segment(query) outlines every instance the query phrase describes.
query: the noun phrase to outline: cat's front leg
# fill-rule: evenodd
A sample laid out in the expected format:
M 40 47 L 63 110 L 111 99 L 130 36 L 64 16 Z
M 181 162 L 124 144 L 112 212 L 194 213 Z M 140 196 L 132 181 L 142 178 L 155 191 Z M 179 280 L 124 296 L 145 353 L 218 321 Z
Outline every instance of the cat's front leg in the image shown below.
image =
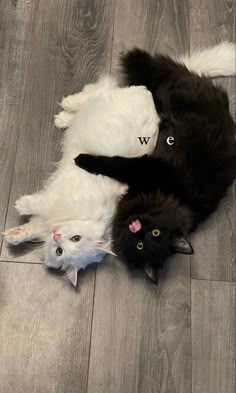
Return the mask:
M 127 183 L 129 184 L 134 183 L 138 183 L 140 178 L 143 174 L 143 170 L 145 165 L 149 162 L 150 158 L 146 155 L 141 157 L 131 158 L 127 158 L 116 156 L 112 157 L 100 156 L 94 156 L 87 154 L 81 154 L 75 158 L 76 165 L 85 170 L 93 174 L 99 174 L 110 177 L 123 183 Z
M 95 174 L 99 174 L 110 177 L 123 183 L 125 183 L 137 190 L 143 191 L 144 188 L 147 191 L 152 191 L 161 186 L 173 192 L 177 184 L 179 188 L 182 183 L 176 170 L 167 162 L 157 157 L 153 157 L 146 155 L 140 157 L 128 158 L 116 156 L 112 157 L 98 156 L 94 156 L 87 154 L 81 154 L 75 158 L 76 165 L 89 172 Z
M 98 175 L 99 174 L 104 174 L 101 167 L 105 157 L 99 156 L 95 156 L 88 154 L 80 154 L 73 160 L 75 160 L 75 164 L 82 169 L 83 169 L 89 172 L 90 173 Z M 99 160 L 99 166 L 96 165 Z
M 12 245 L 18 245 L 24 242 L 36 240 L 36 239 L 40 241 L 45 241 L 46 239 L 46 234 L 42 226 L 38 225 L 35 225 L 35 223 L 30 222 L 23 225 L 6 230 L 3 234 L 4 235 L 7 242 Z
M 20 215 L 34 215 L 38 214 L 41 208 L 42 196 L 41 194 L 33 194 L 31 195 L 25 195 L 21 197 L 16 201 L 14 206 Z

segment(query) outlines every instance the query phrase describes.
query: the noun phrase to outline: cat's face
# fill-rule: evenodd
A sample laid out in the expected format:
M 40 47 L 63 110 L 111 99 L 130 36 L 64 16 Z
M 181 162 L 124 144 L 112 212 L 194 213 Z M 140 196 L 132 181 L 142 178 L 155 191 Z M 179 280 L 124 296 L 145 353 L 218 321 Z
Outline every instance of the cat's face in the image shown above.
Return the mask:
M 51 229 L 49 237 L 45 244 L 45 262 L 48 267 L 57 269 L 61 269 L 66 272 L 70 266 L 76 266 L 77 270 L 85 268 L 89 264 L 95 262 L 99 262 L 102 260 L 106 253 L 112 253 L 108 246 L 108 242 L 102 239 L 100 229 L 94 223 L 87 221 L 72 220 L 74 221 L 67 221 L 54 225 Z
M 145 213 L 131 216 L 123 223 L 122 234 L 118 238 L 114 235 L 114 248 L 127 263 L 131 267 L 136 267 L 144 269 L 151 279 L 157 280 L 150 276 L 157 273 L 158 268 L 162 266 L 165 260 L 172 254 L 178 252 L 186 254 L 191 254 L 193 251 L 191 245 L 187 240 L 180 232 L 172 216 L 168 214 L 156 214 L 150 215 Z

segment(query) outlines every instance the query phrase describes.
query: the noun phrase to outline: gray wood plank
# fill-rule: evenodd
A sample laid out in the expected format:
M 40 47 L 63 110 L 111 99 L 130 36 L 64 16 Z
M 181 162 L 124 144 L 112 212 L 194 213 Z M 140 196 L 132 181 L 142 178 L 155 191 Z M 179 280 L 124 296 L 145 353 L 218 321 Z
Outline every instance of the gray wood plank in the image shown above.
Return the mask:
M 87 373 L 90 341 L 93 295 L 94 286 L 90 274 L 81 275 L 80 286 L 77 291 L 73 290 L 61 277 L 49 275 L 40 265 L 34 264 L 10 263 L 1 262 L 0 269 L 0 391 L 6 393 L 24 393 L 28 392 L 35 393 L 76 393 L 86 393 L 87 383 Z
M 34 6 L 34 2 L 30 2 L 20 1 L 16 4 L 12 1 L 5 2 L 1 0 L 0 5 L 0 102 L 15 103 L 22 102 L 24 97 L 24 92 L 27 79 L 32 42 L 32 34 L 34 23 L 33 12 Z
M 192 330 L 192 393 L 234 393 L 236 389 L 235 379 L 236 371 L 236 344 L 235 340 L 236 336 L 236 284 L 233 283 L 192 280 L 191 322 Z
M 188 52 L 189 46 L 189 4 L 188 0 L 182 0 L 177 4 L 175 0 L 163 0 L 159 1 L 151 0 L 128 0 L 121 0 L 116 4 L 115 16 L 114 33 L 112 57 L 112 69 L 115 73 L 118 65 L 119 55 L 122 51 L 136 47 L 146 49 L 152 53 L 158 50 L 168 54 L 178 56 L 179 54 Z
M 191 388 L 190 373 L 191 364 L 190 359 L 190 344 L 189 263 L 178 258 L 171 261 L 165 271 L 158 287 L 142 277 L 133 277 L 128 275 L 124 266 L 111 260 L 110 262 L 98 267 L 97 272 L 90 363 L 88 393 L 122 393 L 126 392 L 133 393 L 189 393 Z
M 18 6 L 17 13 L 15 7 L 11 1 L 0 3 L 0 144 L 1 148 L 0 163 L 0 243 L 2 239 L 1 233 L 4 228 L 8 202 L 11 186 L 17 145 L 19 133 L 19 125 L 21 116 L 23 100 L 30 59 L 31 33 L 33 25 L 32 12 L 32 4 L 26 4 L 26 2 L 21 2 Z
M 20 122 L 14 122 L 15 133 L 20 131 L 19 142 L 14 170 L 13 183 L 10 197 L 9 208 L 7 216 L 6 229 L 19 224 L 19 217 L 12 207 L 19 196 L 39 190 L 53 168 L 52 162 L 59 158 L 60 144 L 60 133 L 53 126 L 53 116 L 59 109 L 57 104 L 63 96 L 80 90 L 85 83 L 94 81 L 100 73 L 110 69 L 111 48 L 113 25 L 114 1 L 100 0 L 87 2 L 74 0 L 68 2 L 40 0 L 32 3 L 32 16 L 34 23 L 31 33 L 30 64 L 27 74 L 27 80 Z M 38 247 L 31 252 L 26 246 L 17 250 L 9 248 L 4 244 L 1 256 L 1 260 L 27 261 L 40 262 L 40 253 Z M 24 51 L 25 42 L 19 42 L 18 52 Z M 20 9 L 20 3 L 17 3 L 15 10 L 16 14 Z
M 0 152 L 1 150 L 0 159 L 0 245 L 2 241 L 2 232 L 4 229 L 10 192 L 12 181 L 18 139 L 17 135 L 18 127 L 16 126 L 19 122 L 21 110 L 21 103 L 17 104 L 13 104 L 0 101 Z
M 107 263 L 97 268 L 93 325 L 88 389 L 88 393 L 180 393 L 189 393 L 191 388 L 190 367 L 190 343 L 189 312 L 190 292 L 189 257 L 183 258 L 179 256 L 171 261 L 165 271 L 159 287 L 155 287 L 143 277 L 135 278 L 128 276 L 126 269 L 116 261 L 111 259 L 108 267 Z M 135 46 L 143 47 L 153 52 L 159 50 L 174 54 L 188 50 L 189 43 L 188 24 L 188 1 L 178 2 L 178 8 L 175 1 L 133 0 L 129 1 L 121 0 L 116 3 L 112 60 L 112 72 L 116 71 L 120 51 Z
M 236 281 L 236 183 L 229 191 L 226 198 L 222 202 L 218 210 L 199 230 L 193 238 L 195 254 L 191 259 L 191 274 L 193 278 L 200 278 L 214 280 Z M 190 24 L 191 28 L 190 35 L 190 47 L 191 51 L 197 48 L 208 47 L 224 40 L 236 41 L 236 36 L 235 19 L 236 5 L 235 1 L 207 0 L 198 2 L 191 0 L 190 15 Z M 236 106 L 235 93 L 236 87 L 235 82 L 235 78 L 228 78 L 216 82 L 223 84 L 227 90 L 231 99 L 231 109 L 234 116 L 236 113 Z

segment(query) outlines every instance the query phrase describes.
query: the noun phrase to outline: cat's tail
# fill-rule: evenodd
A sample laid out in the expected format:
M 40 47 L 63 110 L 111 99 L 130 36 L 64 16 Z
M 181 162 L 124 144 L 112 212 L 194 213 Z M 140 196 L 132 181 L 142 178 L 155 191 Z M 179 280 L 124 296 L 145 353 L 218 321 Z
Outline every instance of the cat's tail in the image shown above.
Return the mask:
M 209 77 L 228 76 L 235 75 L 236 71 L 235 58 L 235 43 L 223 42 L 215 46 L 198 52 L 194 52 L 191 56 L 186 56 L 176 59 L 163 55 L 159 54 L 152 56 L 146 51 L 136 48 L 122 55 L 121 60 L 121 68 L 125 81 L 129 85 L 142 85 L 147 86 L 151 91 L 155 84 L 156 87 L 166 79 L 167 79 L 174 74 L 177 76 L 183 72 L 183 66 L 192 72 Z
M 199 51 L 194 52 L 191 56 L 185 56 L 181 58 L 177 61 L 183 64 L 191 71 L 196 73 L 200 75 L 204 75 L 209 77 L 230 76 L 235 75 L 236 71 L 236 43 L 230 42 L 225 41 L 215 46 Z

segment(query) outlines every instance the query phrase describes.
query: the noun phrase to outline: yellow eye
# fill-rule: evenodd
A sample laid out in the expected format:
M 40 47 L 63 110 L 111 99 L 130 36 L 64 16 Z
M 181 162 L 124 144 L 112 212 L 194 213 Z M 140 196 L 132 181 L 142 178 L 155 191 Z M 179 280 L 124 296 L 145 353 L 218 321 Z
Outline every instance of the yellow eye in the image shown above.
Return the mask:
M 63 251 L 61 247 L 58 247 L 56 250 L 56 254 L 59 256 L 61 256 L 63 252 Z
M 137 247 L 138 250 L 142 250 L 144 246 L 143 243 L 144 242 L 138 242 L 136 247 Z
M 80 241 L 81 237 L 82 236 L 76 235 L 74 236 L 70 239 L 70 240 L 74 242 L 76 242 Z
M 152 234 L 154 237 L 158 237 L 160 234 L 160 233 L 159 229 L 154 229 L 153 231 L 152 229 Z

